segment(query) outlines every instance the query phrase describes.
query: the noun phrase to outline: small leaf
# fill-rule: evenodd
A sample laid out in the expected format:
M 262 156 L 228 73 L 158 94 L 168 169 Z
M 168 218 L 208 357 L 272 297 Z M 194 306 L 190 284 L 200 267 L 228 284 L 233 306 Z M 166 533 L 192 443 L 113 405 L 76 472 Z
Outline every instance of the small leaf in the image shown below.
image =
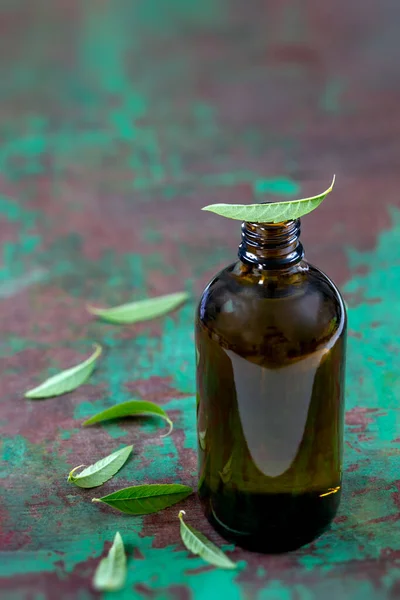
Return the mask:
M 105 410 L 90 418 L 83 423 L 83 427 L 104 421 L 131 416 L 157 416 L 163 418 L 169 425 L 170 429 L 162 438 L 170 434 L 173 428 L 173 424 L 164 410 L 159 406 L 149 401 L 131 400 L 116 405 Z
M 335 175 L 334 177 L 331 186 L 323 193 L 316 196 L 298 200 L 272 203 L 255 204 L 245 205 L 215 204 L 204 207 L 202 210 L 209 211 L 224 217 L 248 222 L 259 223 L 278 223 L 299 218 L 315 210 L 332 190 L 335 182 Z
M 106 496 L 101 498 L 93 498 L 91 502 L 102 502 L 125 513 L 136 515 L 142 515 L 154 513 L 173 505 L 189 496 L 194 491 L 190 487 L 179 484 L 149 484 L 124 488 Z
M 114 541 L 106 558 L 103 558 L 100 562 L 96 570 L 93 580 L 93 585 L 96 590 L 103 591 L 116 591 L 121 589 L 125 583 L 127 575 L 127 561 L 123 541 L 119 532 L 117 532 L 115 536 Z
M 166 314 L 176 308 L 188 299 L 189 294 L 185 292 L 176 293 L 157 297 L 134 302 L 107 309 L 103 309 L 89 306 L 88 309 L 91 313 L 108 322 L 118 324 L 130 324 L 150 320 Z
M 25 397 L 32 399 L 46 398 L 58 396 L 74 390 L 84 383 L 90 376 L 95 368 L 96 362 L 102 352 L 101 346 L 95 343 L 95 351 L 88 359 L 76 366 L 63 371 L 48 379 L 41 385 L 25 393 Z
M 199 556 L 209 563 L 217 567 L 228 569 L 236 569 L 237 565 L 228 558 L 221 549 L 220 549 L 203 535 L 203 534 L 184 522 L 183 517 L 186 511 L 180 511 L 179 515 L 180 523 L 180 530 L 181 538 L 186 548 L 194 554 Z
M 68 481 L 82 488 L 93 488 L 101 485 L 110 479 L 119 471 L 126 461 L 133 450 L 133 446 L 122 447 L 123 448 L 98 461 L 85 469 L 75 476 L 74 473 L 81 467 L 77 467 L 70 472 L 68 479 Z

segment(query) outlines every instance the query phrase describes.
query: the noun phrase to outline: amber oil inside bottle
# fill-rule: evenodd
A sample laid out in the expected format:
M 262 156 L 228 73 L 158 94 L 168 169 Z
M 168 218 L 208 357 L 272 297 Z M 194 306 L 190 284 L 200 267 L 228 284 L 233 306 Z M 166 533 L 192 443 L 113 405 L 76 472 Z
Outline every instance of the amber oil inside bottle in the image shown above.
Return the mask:
M 205 289 L 196 315 L 197 409 L 199 459 L 199 493 L 207 518 L 225 538 L 249 549 L 267 552 L 281 552 L 294 549 L 312 540 L 326 529 L 335 515 L 340 501 L 342 478 L 343 410 L 346 333 L 346 312 L 340 293 L 328 277 L 305 260 L 303 248 L 299 240 L 300 224 L 299 220 L 276 224 L 243 224 L 239 261 L 222 270 Z

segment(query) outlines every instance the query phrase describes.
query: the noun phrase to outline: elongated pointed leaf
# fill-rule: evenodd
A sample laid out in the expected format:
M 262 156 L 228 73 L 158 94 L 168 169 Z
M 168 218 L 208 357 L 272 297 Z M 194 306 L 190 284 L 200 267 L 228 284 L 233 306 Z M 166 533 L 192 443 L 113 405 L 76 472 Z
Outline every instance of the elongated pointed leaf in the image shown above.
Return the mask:
M 150 416 L 151 417 L 160 417 L 168 423 L 170 428 L 166 435 L 170 434 L 173 428 L 173 424 L 164 410 L 159 406 L 149 401 L 131 400 L 116 405 L 105 410 L 90 418 L 83 423 L 83 426 L 86 426 L 105 421 L 119 418 L 130 417 Z
M 155 513 L 175 504 L 189 496 L 194 491 L 188 486 L 177 484 L 149 484 L 124 488 L 101 498 L 93 498 L 92 502 L 101 502 L 109 505 L 125 513 L 136 515 L 142 515 Z
M 89 306 L 88 309 L 91 313 L 108 322 L 118 324 L 130 324 L 150 320 L 166 314 L 176 308 L 188 299 L 189 295 L 186 291 L 172 294 L 138 301 L 107 309 L 103 309 Z
M 25 398 L 38 399 L 58 396 L 74 390 L 87 381 L 94 369 L 97 361 L 102 352 L 101 346 L 95 343 L 95 351 L 88 359 L 72 368 L 63 371 L 48 379 L 39 386 L 25 393 Z
M 121 468 L 127 460 L 133 449 L 132 445 L 123 448 L 98 461 L 92 465 L 86 468 L 77 475 L 75 475 L 76 471 L 81 467 L 77 467 L 70 472 L 68 479 L 68 481 L 82 488 L 91 488 L 99 486 L 113 477 Z
M 199 556 L 209 563 L 217 567 L 228 569 L 234 569 L 238 566 L 228 558 L 221 549 L 220 549 L 203 535 L 203 534 L 184 522 L 183 517 L 185 513 L 184 511 L 180 511 L 179 515 L 180 523 L 180 530 L 181 538 L 186 548 L 194 554 Z
M 335 179 L 334 176 L 331 186 L 325 191 L 317 196 L 291 201 L 262 204 L 239 205 L 223 204 L 214 204 L 206 206 L 202 210 L 209 211 L 224 217 L 244 221 L 256 223 L 278 223 L 299 218 L 315 210 L 322 202 L 328 194 L 332 191 Z
M 96 590 L 103 591 L 116 591 L 121 589 L 125 583 L 127 575 L 126 556 L 123 541 L 119 532 L 117 532 L 115 536 L 113 544 L 106 558 L 102 559 L 97 568 L 93 580 L 93 585 Z

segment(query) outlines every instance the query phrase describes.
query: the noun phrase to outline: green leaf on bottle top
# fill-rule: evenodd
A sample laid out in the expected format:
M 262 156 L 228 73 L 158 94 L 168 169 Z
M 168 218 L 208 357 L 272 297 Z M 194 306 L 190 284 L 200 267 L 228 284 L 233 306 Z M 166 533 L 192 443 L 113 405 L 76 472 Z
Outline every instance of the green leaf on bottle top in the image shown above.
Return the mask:
M 186 511 L 180 511 L 179 514 L 181 539 L 188 550 L 194 554 L 199 556 L 211 565 L 226 569 L 236 569 L 237 565 L 226 556 L 225 553 L 209 540 L 203 534 L 184 522 L 183 517 Z
M 68 482 L 72 483 L 82 488 L 93 488 L 101 485 L 113 477 L 121 468 L 127 460 L 133 449 L 132 445 L 123 448 L 109 455 L 86 468 L 75 476 L 76 471 L 84 465 L 75 468 L 69 473 Z
M 315 210 L 332 190 L 335 182 L 335 175 L 334 177 L 331 186 L 322 193 L 316 196 L 297 200 L 272 203 L 242 205 L 220 204 L 214 204 L 206 206 L 202 210 L 209 211 L 224 217 L 237 220 L 256 223 L 278 223 L 297 219 Z
M 132 324 L 157 318 L 166 314 L 175 309 L 183 303 L 189 298 L 189 294 L 185 292 L 180 292 L 172 294 L 166 295 L 134 302 L 107 309 L 103 309 L 90 306 L 88 308 L 89 312 L 105 321 L 116 324 Z
M 191 487 L 179 484 L 148 484 L 129 487 L 117 491 L 101 498 L 93 498 L 91 502 L 102 502 L 122 512 L 134 515 L 144 515 L 158 512 L 177 503 L 186 498 L 193 492 Z
M 145 416 L 154 417 L 159 417 L 165 420 L 169 426 L 169 430 L 163 437 L 165 437 L 170 434 L 173 428 L 173 423 L 164 410 L 159 406 L 149 401 L 135 400 L 131 400 L 116 405 L 104 410 L 90 418 L 83 423 L 83 426 L 87 426 L 109 420 L 127 417 L 141 417 Z
M 93 580 L 93 585 L 96 590 L 101 591 L 116 591 L 121 589 L 125 583 L 127 575 L 127 561 L 123 541 L 119 532 L 117 532 L 115 536 L 114 541 L 107 556 L 101 560 L 96 570 Z
M 95 343 L 95 351 L 88 359 L 72 368 L 63 371 L 48 379 L 37 387 L 25 393 L 25 397 L 31 399 L 40 399 L 58 396 L 74 390 L 86 382 L 92 373 L 96 365 L 97 360 L 102 352 L 102 347 Z

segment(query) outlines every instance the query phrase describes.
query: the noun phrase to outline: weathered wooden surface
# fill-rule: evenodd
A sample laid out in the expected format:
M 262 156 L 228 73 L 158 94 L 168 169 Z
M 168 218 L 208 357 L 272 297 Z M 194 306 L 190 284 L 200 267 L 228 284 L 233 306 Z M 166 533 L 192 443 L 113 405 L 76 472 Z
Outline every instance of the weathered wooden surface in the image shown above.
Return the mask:
M 400 159 L 400 96 L 398 30 L 400 4 L 387 0 L 370 4 L 361 1 L 171 0 L 5 0 L 1 3 L 0 216 L 2 255 L 0 267 L 1 371 L 1 596 L 18 600 L 97 598 L 91 587 L 92 571 L 117 530 L 122 533 L 131 556 L 127 588 L 114 598 L 182 599 L 328 600 L 400 597 L 400 505 L 399 340 L 400 220 L 398 186 Z M 92 462 L 125 443 L 135 443 L 134 456 L 117 477 L 103 486 L 104 493 L 137 482 L 175 481 L 196 485 L 193 325 L 194 300 L 174 315 L 146 324 L 121 328 L 93 321 L 85 310 L 87 300 L 110 306 L 130 299 L 187 289 L 196 298 L 211 275 L 234 258 L 239 238 L 238 224 L 199 211 L 201 206 L 216 201 L 246 202 L 263 197 L 288 198 L 323 190 L 336 171 L 336 191 L 317 212 L 303 220 L 303 240 L 308 255 L 343 287 L 350 313 L 346 432 L 345 494 L 341 512 L 331 531 L 312 545 L 286 556 L 270 557 L 235 550 L 231 555 L 242 563 L 239 573 L 216 570 L 189 556 L 180 543 L 176 506 L 152 517 L 133 518 L 89 502 L 94 493 L 69 486 L 65 479 L 72 466 Z M 59 368 L 73 364 L 88 353 L 94 340 L 104 345 L 107 351 L 91 382 L 67 397 L 44 401 L 25 401 L 22 393 Z M 163 439 L 155 421 L 131 422 L 81 429 L 83 418 L 134 395 L 161 403 L 177 422 L 173 436 Z M 196 497 L 186 502 L 187 519 L 221 543 L 202 517 Z

